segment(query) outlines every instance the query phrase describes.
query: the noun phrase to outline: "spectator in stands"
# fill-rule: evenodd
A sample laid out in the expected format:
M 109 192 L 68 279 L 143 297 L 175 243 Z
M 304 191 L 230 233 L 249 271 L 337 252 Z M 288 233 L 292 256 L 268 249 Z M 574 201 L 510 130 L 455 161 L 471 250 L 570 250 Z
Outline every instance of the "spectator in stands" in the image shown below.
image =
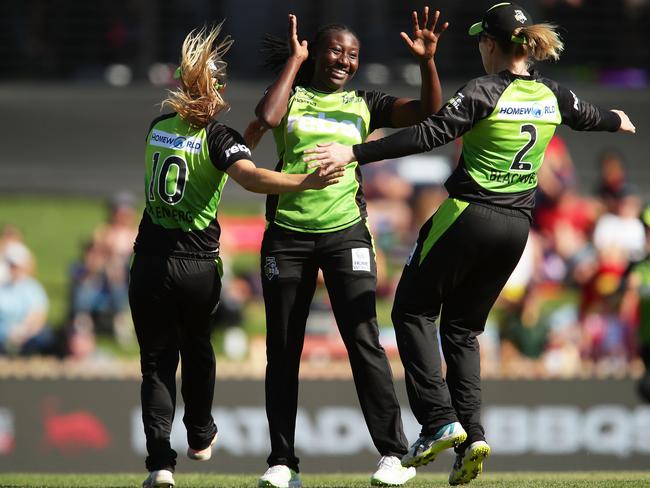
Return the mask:
M 608 212 L 601 216 L 596 223 L 593 238 L 596 249 L 602 253 L 608 253 L 613 250 L 617 250 L 625 254 L 625 259 L 632 261 L 637 261 L 645 255 L 645 232 L 640 217 L 642 207 L 641 198 L 631 192 L 628 186 L 621 188 L 616 195 L 608 195 Z
M 128 263 L 111 261 L 111 256 L 105 244 L 96 240 L 92 240 L 84 245 L 83 257 L 81 261 L 73 265 L 71 275 L 70 312 L 71 336 L 79 332 L 113 336 L 120 338 L 118 325 L 121 315 L 128 315 L 128 282 L 125 275 Z
M 36 354 L 49 352 L 54 342 L 52 331 L 46 326 L 48 305 L 47 295 L 41 284 L 33 278 L 34 262 L 31 252 L 24 244 L 18 241 L 13 241 L 4 246 L 3 255 L 9 270 L 9 279 L 0 285 L 0 354 Z
M 598 158 L 598 165 L 599 177 L 596 188 L 596 195 L 603 200 L 606 211 L 613 212 L 617 205 L 617 201 L 622 194 L 627 191 L 628 184 L 622 155 L 617 151 L 613 149 L 607 149 L 600 154 Z
M 5 256 L 6 249 L 10 248 L 12 243 L 22 243 L 22 236 L 19 229 L 12 225 L 5 225 L 0 234 L 0 284 L 4 284 L 10 280 L 10 268 Z
M 96 229 L 92 239 L 84 245 L 82 260 L 74 265 L 71 271 L 70 318 L 71 327 L 68 331 L 68 350 L 74 356 L 85 356 L 94 349 L 94 334 L 107 335 L 115 338 L 123 344 L 133 340 L 133 336 L 128 304 L 128 274 L 129 262 L 137 230 L 134 197 L 128 193 L 118 193 L 109 201 L 107 221 Z
M 108 209 L 109 215 L 106 223 L 100 226 L 94 233 L 94 238 L 104 246 L 107 250 L 109 259 L 115 259 L 124 262 L 128 261 L 132 253 L 133 245 L 138 230 L 137 225 L 137 217 L 135 206 L 135 197 L 131 194 L 126 192 L 122 192 L 115 195 L 108 203 Z

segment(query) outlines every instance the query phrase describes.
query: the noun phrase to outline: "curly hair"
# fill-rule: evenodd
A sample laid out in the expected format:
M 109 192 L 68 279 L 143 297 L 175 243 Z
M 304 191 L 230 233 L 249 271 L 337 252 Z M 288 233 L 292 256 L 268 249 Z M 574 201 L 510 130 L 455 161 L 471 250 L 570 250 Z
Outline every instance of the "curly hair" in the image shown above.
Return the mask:
M 294 80 L 294 86 L 299 85 L 303 86 L 309 84 L 313 77 L 315 64 L 312 53 L 326 35 L 333 32 L 348 32 L 358 38 L 355 32 L 347 26 L 342 24 L 333 23 L 322 26 L 315 34 L 308 44 L 310 52 L 309 58 L 303 62 Z M 279 73 L 291 54 L 291 51 L 288 39 L 283 39 L 279 37 L 268 34 L 262 39 L 262 45 L 260 52 L 264 60 L 264 66 L 276 74 Z

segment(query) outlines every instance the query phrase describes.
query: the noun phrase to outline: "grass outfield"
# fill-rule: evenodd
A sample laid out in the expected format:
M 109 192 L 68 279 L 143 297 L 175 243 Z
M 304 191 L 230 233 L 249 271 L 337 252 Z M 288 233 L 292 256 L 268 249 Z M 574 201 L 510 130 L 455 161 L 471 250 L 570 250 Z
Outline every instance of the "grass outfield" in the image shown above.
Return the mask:
M 613 472 L 497 473 L 489 473 L 472 482 L 470 486 L 489 488 L 531 488 L 535 487 L 566 488 L 570 487 L 613 488 L 650 487 L 650 472 L 624 472 Z M 70 475 L 52 474 L 0 474 L 0 487 L 35 487 L 52 488 L 75 487 L 140 487 L 144 474 L 123 474 L 101 475 L 74 474 Z M 257 477 L 253 475 L 177 474 L 176 479 L 176 487 L 216 487 L 225 488 L 256 487 Z M 369 475 L 303 475 L 304 487 L 345 488 L 369 487 Z M 406 485 L 410 488 L 447 487 L 446 475 L 431 474 L 422 474 Z

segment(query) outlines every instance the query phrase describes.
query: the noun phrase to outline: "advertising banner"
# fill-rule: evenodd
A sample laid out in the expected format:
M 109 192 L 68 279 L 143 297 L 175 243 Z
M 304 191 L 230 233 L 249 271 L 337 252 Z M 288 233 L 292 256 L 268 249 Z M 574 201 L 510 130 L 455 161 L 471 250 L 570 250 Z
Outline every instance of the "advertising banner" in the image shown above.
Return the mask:
M 483 421 L 493 454 L 489 461 L 489 470 L 636 470 L 650 468 L 650 406 L 638 403 L 632 380 L 607 380 L 559 381 L 484 381 L 483 386 Z M 139 402 L 139 382 L 123 380 L 1 380 L 0 385 L 0 470 L 17 472 L 119 472 L 144 470 L 145 444 Z M 335 380 L 302 380 L 296 432 L 296 447 L 304 472 L 371 472 L 379 456 L 370 439 L 356 396 L 353 381 Z M 264 383 L 256 380 L 218 380 L 213 411 L 219 430 L 215 456 L 207 463 L 190 462 L 185 456 L 187 445 L 182 419 L 183 407 L 179 397 L 171 443 L 178 453 L 178 470 L 235 473 L 262 473 L 270 450 L 264 402 Z M 411 442 L 417 438 L 419 427 L 408 406 L 403 382 L 397 382 L 398 394 L 402 403 L 405 432 Z M 424 470 L 448 472 L 453 460 L 452 453 L 445 453 Z

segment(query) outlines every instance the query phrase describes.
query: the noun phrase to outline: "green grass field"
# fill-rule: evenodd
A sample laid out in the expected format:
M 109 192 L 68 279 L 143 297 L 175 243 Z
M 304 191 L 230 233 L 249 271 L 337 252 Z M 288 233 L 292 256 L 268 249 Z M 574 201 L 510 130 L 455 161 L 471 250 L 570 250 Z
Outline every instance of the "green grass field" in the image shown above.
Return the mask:
M 489 473 L 472 482 L 469 486 L 488 488 L 535 488 L 539 487 L 558 488 L 587 487 L 591 488 L 650 487 L 650 471 L 646 472 L 567 472 L 545 473 Z M 145 475 L 135 474 L 90 475 L 84 474 L 58 475 L 23 474 L 0 474 L 0 487 L 39 487 L 48 488 L 79 487 L 139 487 Z M 177 474 L 176 479 L 176 487 L 204 487 L 235 488 L 256 486 L 257 477 L 252 475 Z M 303 475 L 303 486 L 311 488 L 354 488 L 369 487 L 368 475 L 333 474 L 335 475 Z M 431 488 L 448 486 L 445 474 L 422 474 L 405 486 L 412 488 Z

